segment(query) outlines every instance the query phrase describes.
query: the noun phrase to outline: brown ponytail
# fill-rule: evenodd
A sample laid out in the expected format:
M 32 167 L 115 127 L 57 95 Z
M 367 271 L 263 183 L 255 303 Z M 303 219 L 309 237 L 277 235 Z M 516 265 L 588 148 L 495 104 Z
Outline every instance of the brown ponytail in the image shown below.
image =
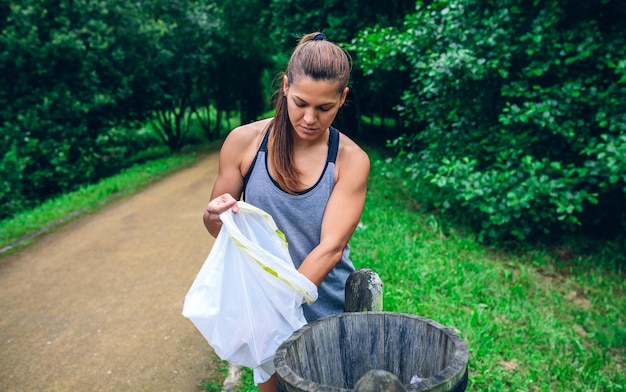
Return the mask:
M 343 92 L 348 83 L 352 65 L 351 59 L 346 50 L 327 40 L 322 32 L 315 32 L 303 36 L 294 50 L 285 71 L 290 86 L 296 78 L 309 77 L 316 81 L 321 80 L 335 82 L 339 93 Z M 268 150 L 272 165 L 275 171 L 275 179 L 284 191 L 295 194 L 300 185 L 299 174 L 293 163 L 293 129 L 288 115 L 286 98 L 281 82 L 275 94 L 276 101 L 275 112 L 271 131 L 268 142 Z

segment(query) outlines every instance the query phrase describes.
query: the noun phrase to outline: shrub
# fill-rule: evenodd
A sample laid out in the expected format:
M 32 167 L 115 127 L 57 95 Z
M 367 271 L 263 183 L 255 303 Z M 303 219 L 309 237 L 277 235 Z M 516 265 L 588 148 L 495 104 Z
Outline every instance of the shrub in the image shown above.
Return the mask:
M 394 145 L 410 141 L 409 150 L 415 152 L 408 168 L 414 179 L 440 191 L 433 205 L 448 211 L 465 214 L 483 239 L 526 238 L 575 232 L 602 226 L 604 221 L 595 213 L 610 208 L 603 216 L 624 229 L 626 220 L 626 99 L 626 10 L 618 1 L 585 2 L 551 0 L 530 2 L 507 0 L 499 2 L 497 7 L 479 0 L 438 0 L 426 6 L 419 3 L 416 13 L 409 15 L 401 29 L 368 29 L 352 42 L 367 75 L 376 69 L 407 68 L 412 82 L 405 90 L 399 108 L 408 124 L 414 124 L 415 133 Z

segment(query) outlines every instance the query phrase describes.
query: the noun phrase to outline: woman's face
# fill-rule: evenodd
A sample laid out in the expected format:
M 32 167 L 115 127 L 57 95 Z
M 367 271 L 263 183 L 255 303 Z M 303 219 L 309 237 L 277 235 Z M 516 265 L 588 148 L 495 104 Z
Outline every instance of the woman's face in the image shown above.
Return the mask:
M 295 79 L 289 87 L 286 75 L 283 81 L 283 91 L 286 96 L 290 121 L 295 131 L 297 136 L 303 139 L 313 139 L 325 134 L 327 130 L 334 120 L 341 105 L 345 102 L 349 89 L 346 87 L 341 94 L 337 90 L 337 85 L 328 81 L 316 81 L 308 77 L 300 77 Z

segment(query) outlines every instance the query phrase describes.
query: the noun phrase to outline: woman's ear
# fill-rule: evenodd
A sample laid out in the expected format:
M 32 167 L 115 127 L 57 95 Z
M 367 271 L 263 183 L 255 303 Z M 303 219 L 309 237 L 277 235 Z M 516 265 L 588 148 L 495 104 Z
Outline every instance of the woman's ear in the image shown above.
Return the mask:
M 283 78 L 282 89 L 283 91 L 283 95 L 286 96 L 288 91 L 289 84 L 288 82 L 288 78 L 286 74 Z
M 342 93 L 340 101 L 341 102 L 340 106 L 342 106 L 344 103 L 346 99 L 349 92 L 349 88 L 347 87 L 345 87 Z

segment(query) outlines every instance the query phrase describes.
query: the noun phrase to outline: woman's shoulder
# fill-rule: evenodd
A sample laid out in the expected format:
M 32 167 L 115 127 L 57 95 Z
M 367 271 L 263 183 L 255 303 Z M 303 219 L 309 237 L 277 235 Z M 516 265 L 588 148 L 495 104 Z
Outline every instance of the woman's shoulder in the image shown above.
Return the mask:
M 265 131 L 269 125 L 271 119 L 266 119 L 242 125 L 232 130 L 227 136 L 221 148 L 220 159 L 223 165 L 231 164 L 236 165 L 243 176 L 247 171 L 261 143 Z
M 228 135 L 225 141 L 225 143 L 241 145 L 247 145 L 253 142 L 258 140 L 264 133 L 272 119 L 269 118 L 267 119 L 260 120 L 239 126 L 233 129 Z
M 370 160 L 368 155 L 356 142 L 346 135 L 340 132 L 340 139 L 336 165 L 336 173 L 337 179 L 342 178 L 350 178 L 351 181 L 357 181 L 362 180 L 366 181 L 370 170 Z M 346 176 L 342 176 L 341 173 L 350 173 Z
M 362 162 L 365 161 L 369 162 L 369 157 L 365 151 L 353 140 L 345 134 L 340 132 L 340 138 L 338 155 L 338 159 L 350 162 L 356 160 L 358 160 Z
M 222 150 L 231 153 L 235 153 L 238 155 L 244 154 L 249 151 L 255 152 L 260 144 L 265 131 L 269 125 L 271 119 L 265 119 L 239 126 L 230 131 L 225 140 L 222 146 Z

